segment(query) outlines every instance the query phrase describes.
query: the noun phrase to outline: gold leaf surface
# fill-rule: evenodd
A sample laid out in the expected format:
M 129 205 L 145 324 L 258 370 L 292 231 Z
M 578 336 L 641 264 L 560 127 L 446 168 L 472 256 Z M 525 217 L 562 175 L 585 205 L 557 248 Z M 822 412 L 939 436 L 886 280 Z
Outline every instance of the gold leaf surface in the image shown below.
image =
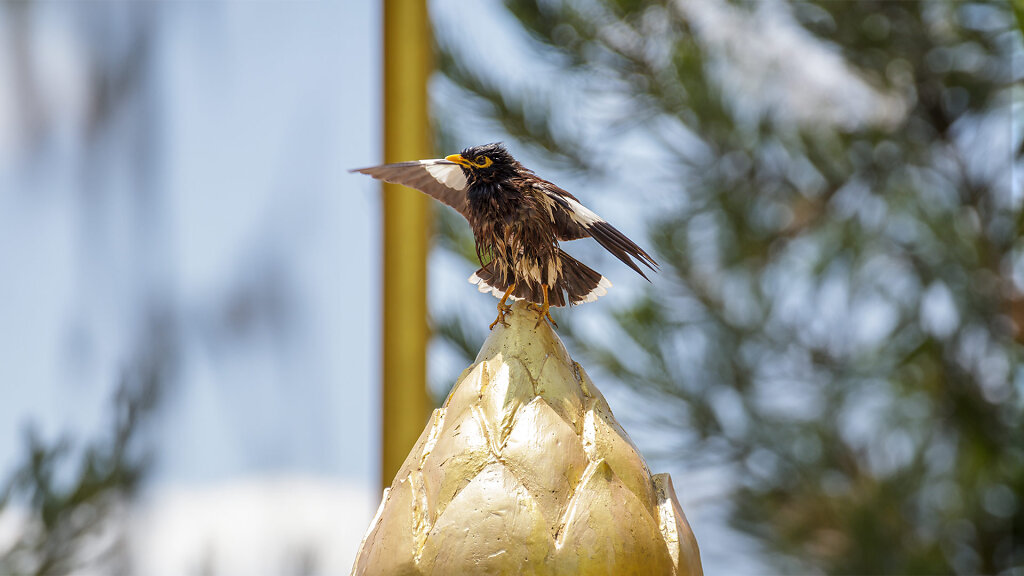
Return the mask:
M 644 460 L 583 368 L 573 361 L 554 331 L 520 301 L 508 317 L 509 326 L 497 325 L 483 345 L 474 364 L 464 371 L 441 409 L 436 410 L 384 498 L 359 551 L 352 573 L 356 575 L 590 575 L 656 574 L 698 576 L 702 574 L 697 544 L 667 474 L 652 476 Z

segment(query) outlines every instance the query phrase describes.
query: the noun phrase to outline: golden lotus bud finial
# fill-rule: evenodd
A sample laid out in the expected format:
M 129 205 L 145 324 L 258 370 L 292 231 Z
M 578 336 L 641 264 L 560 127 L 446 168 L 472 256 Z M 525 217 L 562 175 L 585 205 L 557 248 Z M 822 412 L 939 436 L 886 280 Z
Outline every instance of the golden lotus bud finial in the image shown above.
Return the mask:
M 521 301 L 516 302 L 505 326 L 498 325 L 485 342 L 474 363 L 460 376 L 443 407 L 434 411 L 425 429 L 385 495 L 358 552 L 352 574 L 356 576 L 475 575 L 662 575 L 697 576 L 702 574 L 697 543 L 677 500 L 669 474 L 653 475 L 583 368 L 572 360 L 555 332 Z

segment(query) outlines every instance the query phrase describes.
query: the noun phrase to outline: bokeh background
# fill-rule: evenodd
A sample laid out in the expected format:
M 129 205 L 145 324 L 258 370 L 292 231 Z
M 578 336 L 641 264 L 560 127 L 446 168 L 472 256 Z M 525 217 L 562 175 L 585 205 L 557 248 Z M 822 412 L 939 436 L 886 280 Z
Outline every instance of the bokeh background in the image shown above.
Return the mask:
M 430 1 L 437 46 L 431 95 L 438 156 L 484 142 L 503 140 L 524 163 L 569 190 L 653 253 L 663 268 L 649 285 L 587 240 L 566 247 L 616 284 L 599 303 L 554 314 L 572 354 L 586 366 L 654 469 L 671 473 L 711 574 L 1010 574 L 1024 565 L 1024 253 L 1021 174 L 1024 60 L 1021 5 L 997 0 L 975 2 L 524 0 L 473 3 Z M 379 498 L 379 198 L 376 183 L 345 171 L 380 161 L 380 3 L 339 0 L 195 2 L 55 2 L 34 0 L 0 3 L 0 574 L 345 574 Z M 430 387 L 438 403 L 484 339 L 495 303 L 465 283 L 475 266 L 468 228 L 450 209 L 438 207 L 430 266 Z

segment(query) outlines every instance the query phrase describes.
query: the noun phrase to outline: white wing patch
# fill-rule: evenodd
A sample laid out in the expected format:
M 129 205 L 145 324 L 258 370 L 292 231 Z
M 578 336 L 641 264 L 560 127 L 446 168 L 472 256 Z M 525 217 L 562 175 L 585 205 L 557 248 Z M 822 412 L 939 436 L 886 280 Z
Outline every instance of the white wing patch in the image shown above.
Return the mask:
M 462 190 L 466 188 L 467 184 L 467 180 L 461 166 L 456 164 L 441 160 L 421 160 L 420 162 L 433 178 L 443 185 L 456 190 Z
M 564 197 L 563 200 L 569 205 L 571 212 L 571 216 L 574 220 L 583 225 L 588 227 L 597 222 L 604 222 L 604 220 L 595 213 L 572 198 Z
M 607 294 L 607 290 L 612 287 L 612 283 L 602 276 L 597 286 L 581 298 L 573 302 L 574 305 L 578 304 L 594 302 L 601 296 Z

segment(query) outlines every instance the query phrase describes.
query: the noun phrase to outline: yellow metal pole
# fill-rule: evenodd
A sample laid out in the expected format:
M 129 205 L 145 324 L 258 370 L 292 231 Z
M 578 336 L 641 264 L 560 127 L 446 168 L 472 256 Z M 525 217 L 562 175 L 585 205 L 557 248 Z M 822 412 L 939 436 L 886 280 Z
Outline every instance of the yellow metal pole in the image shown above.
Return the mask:
M 416 441 L 431 408 L 426 391 L 426 346 L 428 337 L 426 299 L 426 262 L 429 227 L 429 199 L 422 193 L 395 185 L 383 184 L 383 317 L 382 426 L 382 486 L 388 486 Z M 427 82 L 431 67 L 431 45 L 426 0 L 384 0 L 383 30 L 384 52 L 384 162 L 404 161 L 432 157 L 432 149 L 427 105 Z

